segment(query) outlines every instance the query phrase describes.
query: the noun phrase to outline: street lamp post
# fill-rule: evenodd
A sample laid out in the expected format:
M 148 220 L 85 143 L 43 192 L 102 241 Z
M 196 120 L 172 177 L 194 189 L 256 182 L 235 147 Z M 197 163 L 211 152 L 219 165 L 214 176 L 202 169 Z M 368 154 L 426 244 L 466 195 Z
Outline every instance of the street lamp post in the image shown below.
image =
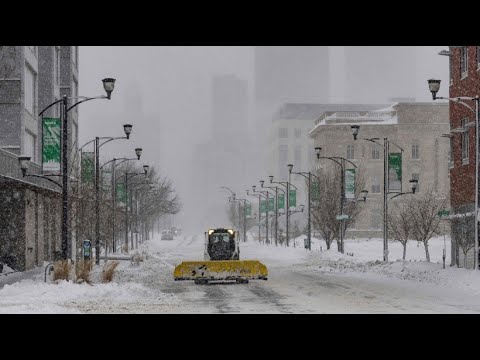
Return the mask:
M 65 94 L 61 99 L 54 102 L 49 105 L 39 113 L 40 118 L 46 110 L 59 103 L 62 103 L 63 107 L 62 138 L 62 171 L 60 175 L 62 176 L 62 247 L 62 259 L 68 259 L 69 227 L 69 216 L 68 212 L 69 206 L 68 191 L 69 193 L 68 184 L 68 112 L 82 103 L 92 100 L 99 99 L 111 99 L 111 94 L 113 91 L 116 79 L 111 78 L 106 78 L 102 80 L 104 89 L 107 94 L 105 97 L 105 95 L 94 97 L 85 97 L 83 96 L 69 97 Z M 77 100 L 82 99 L 69 107 L 68 104 L 68 100 Z M 22 161 L 25 162 L 24 158 Z
M 116 228 L 115 224 L 116 220 L 116 166 L 126 161 L 136 160 L 140 160 L 142 152 L 142 148 L 136 148 L 135 151 L 137 158 L 114 158 L 101 166 L 100 169 L 101 169 L 108 164 L 112 162 L 112 206 L 113 210 L 112 219 L 112 252 L 115 253 L 116 251 L 116 238 L 115 233 Z M 122 160 L 118 163 L 117 162 L 118 160 Z
M 256 191 L 256 185 L 253 185 L 252 188 L 253 192 L 255 193 L 255 192 L 263 195 L 266 199 L 266 244 L 269 244 L 268 229 L 268 220 L 269 206 L 268 202 L 269 200 L 268 191 L 266 192 L 267 194 L 265 195 L 265 191 Z M 260 213 L 260 208 L 259 210 L 259 215 Z M 259 217 L 260 219 L 260 214 Z
M 288 221 L 289 213 L 288 215 L 289 201 L 289 194 L 290 186 L 292 186 L 296 189 L 298 188 L 294 185 L 290 183 L 290 175 L 289 177 L 289 181 L 287 182 L 277 182 L 273 181 L 274 176 L 269 176 L 271 185 L 272 184 L 277 184 L 283 186 L 286 190 L 285 189 L 286 195 L 285 193 L 286 201 L 286 208 L 285 212 L 287 220 L 286 223 L 286 242 L 287 248 L 289 245 L 289 232 Z
M 261 214 L 260 210 L 261 206 L 261 200 L 262 194 L 250 194 L 248 189 L 247 191 L 246 189 L 246 195 L 248 196 L 252 196 L 257 197 L 259 201 L 258 210 L 258 226 L 259 242 L 261 242 Z
M 341 167 L 341 183 L 340 206 L 340 215 L 343 216 L 345 200 L 345 178 L 344 180 L 345 172 L 345 161 L 348 162 L 356 168 L 358 167 L 354 163 L 349 160 L 342 157 L 324 157 L 320 156 L 322 148 L 320 147 L 315 147 L 315 151 L 317 156 L 317 160 L 320 159 L 327 159 L 333 161 Z M 344 221 L 343 217 L 340 221 L 340 252 L 344 254 Z
M 98 265 L 100 261 L 100 164 L 99 155 L 100 147 L 111 141 L 123 139 L 129 139 L 133 126 L 130 124 L 124 124 L 123 126 L 124 132 L 126 136 L 122 137 L 96 137 L 92 140 L 83 145 L 79 150 L 80 151 L 87 145 L 94 141 L 95 151 L 95 203 L 96 223 L 95 227 L 96 239 L 96 264 Z M 101 144 L 100 140 L 105 140 Z M 107 247 L 105 245 L 105 251 L 107 251 Z
M 275 245 L 278 246 L 278 216 L 279 218 L 278 211 L 278 191 L 279 189 L 278 186 L 274 186 L 270 187 L 266 186 L 265 187 L 273 190 L 274 188 L 275 192 Z M 274 177 L 273 176 L 269 176 L 270 181 L 271 185 Z M 285 191 L 282 189 L 279 190 L 281 191 L 285 194 Z M 263 184 L 262 182 L 262 186 L 263 188 Z
M 269 201 L 270 197 L 269 197 L 270 195 L 274 196 L 267 190 L 263 191 L 258 191 L 264 194 L 266 193 L 266 199 L 267 207 L 266 211 L 267 220 L 266 218 L 267 224 L 268 227 L 269 206 Z M 264 180 L 260 180 L 261 188 L 266 188 L 264 187 Z M 275 243 L 277 243 L 277 239 L 275 239 Z M 267 188 L 271 188 L 269 187 L 265 187 Z M 269 243 L 268 240 L 267 243 Z
M 125 206 L 125 241 L 126 253 L 128 253 L 128 180 L 129 180 L 138 175 L 140 175 L 144 174 L 146 178 L 148 171 L 149 167 L 148 165 L 143 165 L 144 171 L 145 172 L 141 173 L 130 173 L 126 172 L 125 175 L 125 191 L 127 198 L 127 200 Z M 132 244 L 132 249 L 133 247 L 133 242 Z
M 308 237 L 307 235 L 308 240 L 308 244 L 307 246 L 310 251 L 311 249 L 311 186 L 312 176 L 313 176 L 319 180 L 320 180 L 318 177 L 310 172 L 293 172 L 293 164 L 288 164 L 289 172 L 292 174 L 300 175 L 307 179 L 308 183 L 308 222 L 307 226 L 308 230 Z
M 384 179 L 383 202 L 383 211 L 384 215 L 383 218 L 383 222 L 384 252 L 383 261 L 388 261 L 388 222 L 387 224 L 388 216 L 388 194 L 390 194 L 389 189 L 388 169 L 389 167 L 389 153 L 390 143 L 391 143 L 400 149 L 403 154 L 404 149 L 392 141 L 388 140 L 388 138 L 384 136 L 384 144 L 382 145 L 376 141 L 380 138 L 362 138 L 361 140 L 369 141 L 383 147 L 384 151 L 384 168 L 383 175 Z M 360 126 L 358 125 L 352 125 L 351 128 L 354 139 L 356 141 L 359 132 Z
M 436 95 L 440 88 L 441 80 L 429 79 L 428 81 L 429 89 L 432 94 L 433 100 L 441 99 L 446 100 L 463 105 L 475 114 L 475 124 L 467 124 L 467 126 L 475 125 L 475 197 L 474 220 L 474 270 L 479 270 L 479 229 L 478 225 L 479 221 L 479 163 L 480 148 L 479 129 L 479 106 L 480 98 L 478 95 L 474 96 L 465 96 L 453 98 L 443 97 L 437 97 Z M 474 109 L 464 101 L 475 101 L 475 109 Z

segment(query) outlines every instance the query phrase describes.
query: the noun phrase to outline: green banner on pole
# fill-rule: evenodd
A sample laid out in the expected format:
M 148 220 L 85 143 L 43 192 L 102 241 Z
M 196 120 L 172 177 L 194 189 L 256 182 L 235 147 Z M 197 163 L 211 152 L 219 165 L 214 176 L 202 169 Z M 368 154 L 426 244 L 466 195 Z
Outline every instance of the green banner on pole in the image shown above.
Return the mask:
M 245 206 L 244 211 L 245 209 L 245 216 L 247 217 L 251 216 L 251 205 L 250 203 L 246 203 Z
M 285 209 L 285 195 L 286 194 L 282 193 L 278 195 L 278 209 Z
M 311 183 L 311 200 L 314 201 L 319 201 L 320 199 L 320 188 L 318 180 Z
M 43 171 L 60 171 L 61 153 L 61 120 L 58 118 L 43 118 L 42 121 L 43 130 L 42 149 L 42 155 Z
M 93 183 L 94 179 L 95 170 L 94 161 L 94 152 L 82 152 L 81 155 L 81 166 L 82 182 L 85 183 Z
M 289 207 L 296 207 L 296 190 L 294 189 L 290 189 L 289 192 Z
M 345 172 L 345 198 L 348 199 L 354 199 L 355 197 L 355 169 L 346 169 Z
M 269 211 L 274 211 L 275 209 L 275 207 L 274 198 L 269 198 Z
M 266 204 L 266 200 L 261 200 L 260 205 L 260 213 L 266 213 L 266 208 L 267 208 Z
M 116 200 L 117 202 L 125 204 L 126 202 L 126 196 L 125 187 L 124 183 L 117 183 L 116 186 Z
M 388 157 L 388 191 L 393 192 L 391 191 L 397 192 L 395 191 L 402 192 L 402 153 L 390 153 Z

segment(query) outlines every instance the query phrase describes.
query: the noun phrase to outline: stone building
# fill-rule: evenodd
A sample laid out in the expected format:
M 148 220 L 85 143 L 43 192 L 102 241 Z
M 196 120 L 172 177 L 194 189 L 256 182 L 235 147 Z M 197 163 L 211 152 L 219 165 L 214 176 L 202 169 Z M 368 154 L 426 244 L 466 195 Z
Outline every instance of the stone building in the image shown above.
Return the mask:
M 448 113 L 448 104 L 436 103 L 397 103 L 385 108 L 368 111 L 348 111 L 326 112 L 315 121 L 315 127 L 310 132 L 310 136 L 314 141 L 315 146 L 322 146 L 322 156 L 342 156 L 356 164 L 365 177 L 365 187 L 369 192 L 361 218 L 347 230 L 346 237 L 383 237 L 383 147 L 359 138 L 380 138 L 379 142 L 383 145 L 383 138 L 387 137 L 389 141 L 399 145 L 403 149 L 402 162 L 402 191 L 406 192 L 410 191 L 409 179 L 418 179 L 418 193 L 432 187 L 441 196 L 449 197 L 449 180 L 448 169 L 449 141 L 441 135 L 449 132 Z M 360 125 L 358 140 L 354 141 L 350 125 Z M 391 143 L 389 153 L 402 152 Z

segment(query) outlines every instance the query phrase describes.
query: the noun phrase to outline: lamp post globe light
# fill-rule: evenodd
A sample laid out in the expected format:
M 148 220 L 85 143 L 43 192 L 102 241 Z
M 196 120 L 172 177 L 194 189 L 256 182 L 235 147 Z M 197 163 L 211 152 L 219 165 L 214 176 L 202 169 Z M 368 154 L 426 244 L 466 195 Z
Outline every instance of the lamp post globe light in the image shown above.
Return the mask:
M 124 127 L 124 131 L 126 135 L 126 137 L 128 140 L 132 131 L 133 126 L 130 124 L 124 124 L 123 127 Z
M 115 79 L 111 78 L 106 78 L 102 80 L 104 89 L 107 95 L 103 95 L 94 97 L 76 96 L 69 97 L 64 94 L 61 99 L 57 100 L 50 104 L 41 111 L 37 116 L 41 117 L 45 111 L 57 104 L 62 103 L 63 107 L 62 115 L 61 158 L 61 172 L 62 182 L 61 184 L 44 176 L 38 175 L 27 175 L 29 176 L 43 178 L 57 185 L 62 188 L 62 214 L 61 231 L 62 235 L 61 246 L 61 256 L 63 260 L 68 259 L 68 246 L 70 238 L 69 230 L 69 199 L 68 176 L 68 112 L 74 108 L 85 102 L 97 99 L 106 99 L 110 100 L 115 84 Z M 22 171 L 25 177 L 28 169 L 28 161 L 27 157 L 21 156 L 19 160 Z M 69 100 L 77 101 L 73 105 L 69 106 Z
M 139 161 L 142 153 L 142 148 L 136 148 L 135 151 L 136 155 L 138 159 Z
M 474 122 L 475 130 L 475 188 L 474 195 L 475 199 L 474 212 L 474 270 L 479 270 L 479 195 L 479 158 L 480 152 L 479 125 L 479 106 L 480 98 L 478 95 L 472 96 L 462 96 L 454 98 L 444 97 L 438 97 L 437 94 L 440 89 L 441 80 L 435 79 L 429 79 L 428 81 L 429 90 L 432 94 L 432 99 L 435 100 L 439 99 L 446 100 L 459 104 L 467 108 L 475 114 L 475 124 Z M 464 101 L 475 101 L 475 109 L 470 106 Z M 457 129 L 453 129 L 450 133 L 458 133 Z M 466 129 L 461 129 L 464 131 L 469 131 Z

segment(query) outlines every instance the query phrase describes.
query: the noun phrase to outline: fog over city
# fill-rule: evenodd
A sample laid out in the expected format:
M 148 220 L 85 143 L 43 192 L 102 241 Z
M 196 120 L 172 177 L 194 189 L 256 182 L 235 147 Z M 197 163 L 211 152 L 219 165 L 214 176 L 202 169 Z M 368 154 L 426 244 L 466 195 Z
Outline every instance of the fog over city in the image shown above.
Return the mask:
M 183 210 L 173 218 L 176 225 L 193 232 L 203 232 L 208 226 L 222 226 L 227 224 L 226 207 L 229 193 L 219 187 L 226 186 L 235 191 L 238 197 L 245 197 L 245 191 L 261 179 L 268 180 L 268 133 L 273 115 L 285 103 L 325 103 L 388 104 L 404 99 L 420 102 L 432 100 L 427 85 L 428 78 L 448 79 L 448 58 L 437 53 L 447 47 L 79 47 L 79 95 L 92 96 L 103 93 L 101 78 L 112 77 L 117 79 L 111 101 L 89 103 L 80 108 L 79 143 L 84 143 L 96 136 L 122 136 L 124 123 L 134 124 L 131 140 L 112 142 L 101 149 L 102 162 L 121 156 L 134 157 L 134 147 L 144 148 L 141 163 L 155 166 L 163 176 L 170 178 L 181 200 Z

